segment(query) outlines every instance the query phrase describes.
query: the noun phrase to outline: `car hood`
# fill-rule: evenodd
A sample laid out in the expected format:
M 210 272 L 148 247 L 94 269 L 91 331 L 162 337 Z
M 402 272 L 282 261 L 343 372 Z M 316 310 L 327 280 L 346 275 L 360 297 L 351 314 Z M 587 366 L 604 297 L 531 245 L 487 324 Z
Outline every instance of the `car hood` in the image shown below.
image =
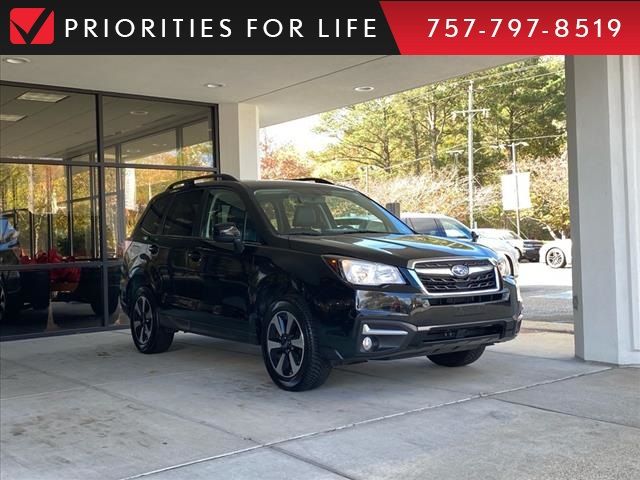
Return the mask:
M 337 255 L 384 263 L 397 266 L 406 266 L 408 261 L 418 259 L 429 259 L 459 257 L 474 257 L 495 258 L 496 254 L 487 248 L 473 243 L 425 235 L 383 234 L 346 234 L 330 236 L 289 236 L 290 246 L 293 250 L 326 255 Z

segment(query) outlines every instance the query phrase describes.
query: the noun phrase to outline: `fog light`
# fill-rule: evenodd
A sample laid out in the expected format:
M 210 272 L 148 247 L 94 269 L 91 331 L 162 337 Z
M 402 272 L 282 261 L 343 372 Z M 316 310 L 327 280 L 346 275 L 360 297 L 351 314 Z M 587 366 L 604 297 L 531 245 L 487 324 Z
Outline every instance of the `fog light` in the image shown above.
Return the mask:
M 370 351 L 373 347 L 373 341 L 370 337 L 366 336 L 368 337 L 364 337 L 362 341 L 362 347 L 364 351 Z

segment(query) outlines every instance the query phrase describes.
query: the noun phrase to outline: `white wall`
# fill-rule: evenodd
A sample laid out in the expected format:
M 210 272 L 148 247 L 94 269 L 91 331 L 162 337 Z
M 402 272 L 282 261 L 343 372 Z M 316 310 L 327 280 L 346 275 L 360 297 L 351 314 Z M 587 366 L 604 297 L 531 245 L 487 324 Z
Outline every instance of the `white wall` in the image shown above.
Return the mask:
M 220 154 L 220 172 L 230 174 L 240 179 L 250 180 L 259 178 L 259 160 L 258 156 L 259 134 L 259 115 L 257 107 L 253 105 L 238 103 L 220 104 L 218 108 L 219 122 Z
M 567 58 L 567 118 L 569 161 L 569 185 L 573 247 L 573 276 L 576 355 L 587 360 L 617 364 L 640 364 L 640 84 L 640 56 L 581 56 Z

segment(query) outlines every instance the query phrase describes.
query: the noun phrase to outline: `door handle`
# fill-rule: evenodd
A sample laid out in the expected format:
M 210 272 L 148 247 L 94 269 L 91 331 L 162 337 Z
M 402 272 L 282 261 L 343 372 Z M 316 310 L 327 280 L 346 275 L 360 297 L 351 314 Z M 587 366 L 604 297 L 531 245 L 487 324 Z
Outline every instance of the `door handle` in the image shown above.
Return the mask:
M 159 250 L 159 248 L 157 245 L 153 244 L 152 244 L 148 246 L 148 250 L 151 255 L 154 255 L 158 254 Z
M 199 251 L 195 250 L 189 252 L 188 255 L 191 260 L 195 262 L 199 262 L 201 259 L 201 254 Z

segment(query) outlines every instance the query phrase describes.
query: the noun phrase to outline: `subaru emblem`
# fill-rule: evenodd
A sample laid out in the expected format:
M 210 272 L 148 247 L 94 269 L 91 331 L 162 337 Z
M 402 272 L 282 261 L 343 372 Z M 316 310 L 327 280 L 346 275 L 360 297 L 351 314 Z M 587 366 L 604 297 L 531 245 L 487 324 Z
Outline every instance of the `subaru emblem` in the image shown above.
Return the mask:
M 460 278 L 464 278 L 468 276 L 469 274 L 469 267 L 466 265 L 462 264 L 458 264 L 451 267 L 451 272 L 454 277 Z

